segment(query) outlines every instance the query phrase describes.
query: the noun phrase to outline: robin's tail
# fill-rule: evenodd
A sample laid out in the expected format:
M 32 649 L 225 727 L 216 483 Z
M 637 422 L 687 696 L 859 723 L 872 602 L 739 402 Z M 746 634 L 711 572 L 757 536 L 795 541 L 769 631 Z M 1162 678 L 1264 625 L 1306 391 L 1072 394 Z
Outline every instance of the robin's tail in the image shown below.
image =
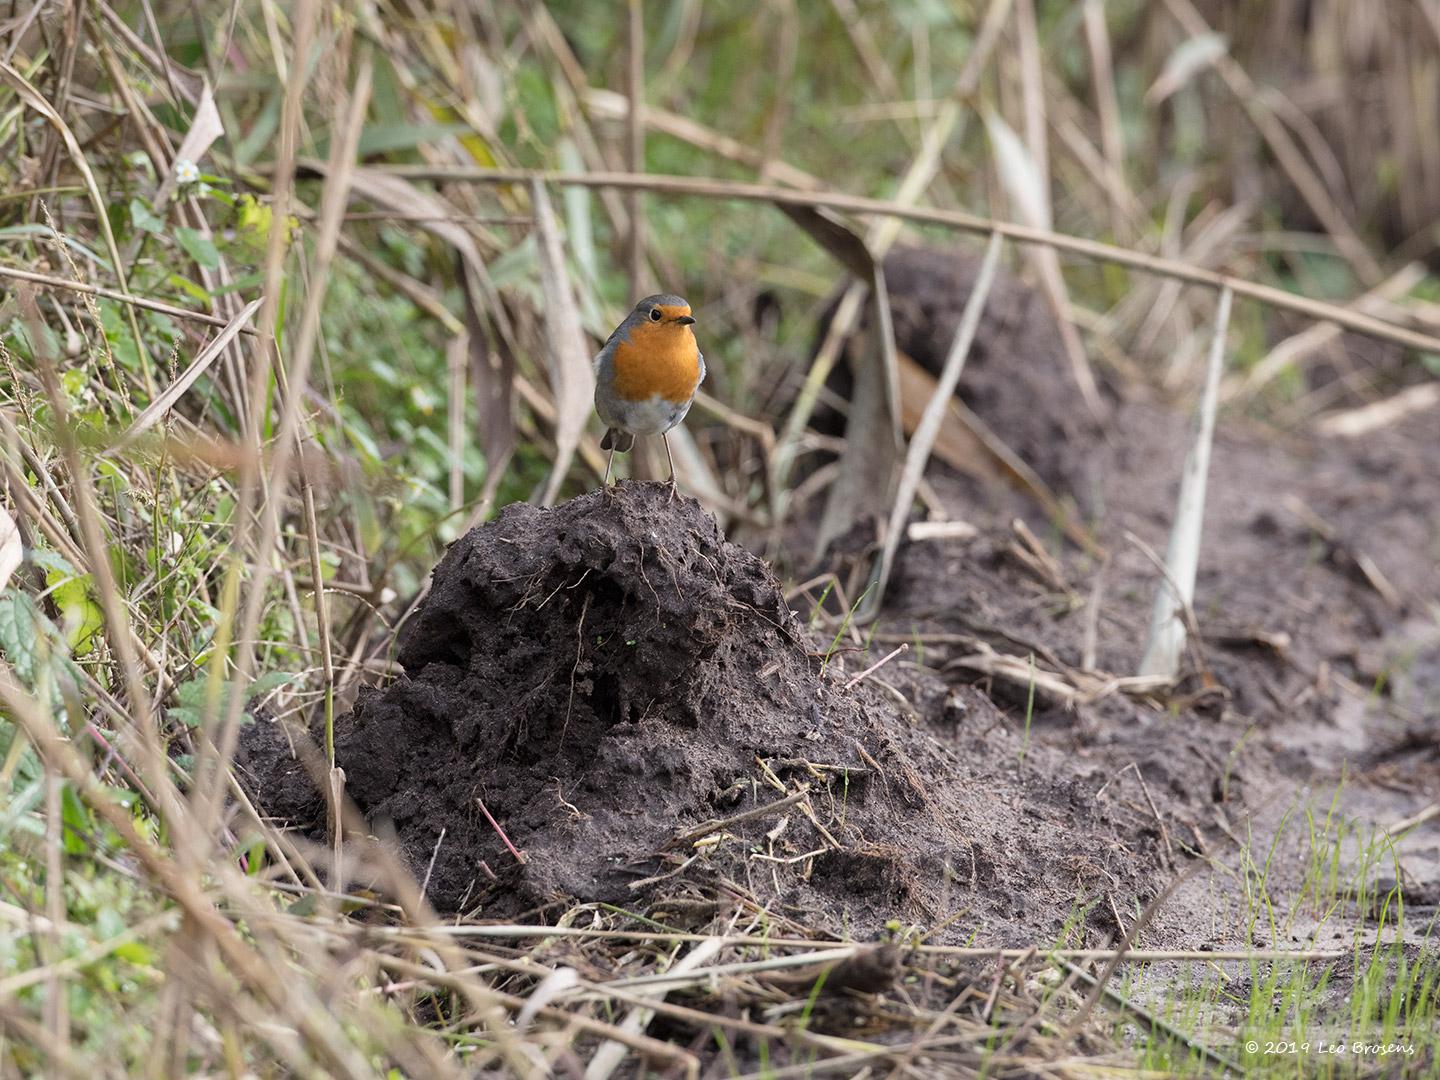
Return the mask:
M 600 446 L 601 450 L 613 450 L 623 453 L 628 452 L 632 449 L 635 438 L 634 434 L 615 427 L 609 427 L 601 441 Z

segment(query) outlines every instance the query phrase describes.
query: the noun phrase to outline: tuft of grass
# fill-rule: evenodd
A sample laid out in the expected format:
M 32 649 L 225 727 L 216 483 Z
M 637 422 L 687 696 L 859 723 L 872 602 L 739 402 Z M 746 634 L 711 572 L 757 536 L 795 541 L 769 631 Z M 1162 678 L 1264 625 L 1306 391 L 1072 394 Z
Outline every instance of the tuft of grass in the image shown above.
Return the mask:
M 1248 927 L 1284 931 L 1303 914 L 1314 920 L 1305 937 L 1318 943 L 1340 934 L 1348 941 L 1347 959 L 1231 963 L 1189 968 L 1181 980 L 1165 976 L 1158 986 L 1148 974 L 1136 972 L 1126 992 L 1147 1001 L 1158 993 L 1166 1004 L 1161 1016 L 1187 1039 L 1163 1031 L 1135 1032 L 1142 1067 L 1183 1076 L 1209 1075 L 1213 1066 L 1196 1048 L 1204 1045 L 1240 1059 L 1249 1075 L 1347 1077 L 1374 1072 L 1418 1075 L 1440 1060 L 1440 1007 L 1435 1000 L 1440 978 L 1440 939 L 1433 914 L 1418 925 L 1406 922 L 1400 888 L 1384 882 L 1384 871 L 1398 876 L 1398 861 L 1392 837 L 1340 818 L 1338 789 L 1323 819 L 1305 809 L 1306 870 L 1283 923 L 1276 920 L 1282 904 L 1271 879 L 1274 856 L 1298 816 L 1287 810 L 1260 863 L 1244 851 L 1240 853 L 1248 908 L 1242 913 Z

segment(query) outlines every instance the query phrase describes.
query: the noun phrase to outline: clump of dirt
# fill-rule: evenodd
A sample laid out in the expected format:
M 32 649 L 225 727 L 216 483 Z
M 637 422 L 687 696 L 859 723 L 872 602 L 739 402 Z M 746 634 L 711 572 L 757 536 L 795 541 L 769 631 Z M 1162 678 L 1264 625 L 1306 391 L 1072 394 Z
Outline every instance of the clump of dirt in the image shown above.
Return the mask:
M 1163 553 L 1192 426 L 1189 400 L 1168 403 L 1128 382 L 1109 401 L 1103 430 L 1084 415 L 1052 315 L 1040 295 L 1002 274 L 988 302 L 957 394 L 1015 454 L 1075 503 L 1100 552 L 1083 551 L 1060 536 L 1046 511 L 1016 488 L 963 475 L 933 460 L 926 476 L 945 513 L 977 527 L 975 539 L 902 544 L 874 640 L 879 648 L 904 639 L 924 645 L 923 664 L 954 688 L 974 687 L 1044 749 L 1063 752 L 1043 765 L 1053 791 L 1071 783 L 1098 803 L 1137 810 L 1135 830 L 1161 828 L 1167 850 L 1189 849 L 1239 862 L 1241 832 L 1276 844 L 1271 885 L 1298 895 L 1311 839 L 1291 828 L 1297 807 L 1328 813 L 1333 793 L 1339 818 L 1385 824 L 1410 817 L 1435 800 L 1440 784 L 1433 747 L 1440 741 L 1440 625 L 1440 443 L 1433 438 L 1433 413 L 1349 439 L 1267 428 L 1227 410 L 1215 431 L 1195 610 L 1202 639 L 1187 658 L 1190 676 L 1160 700 L 1122 693 L 1117 677 L 1136 673 L 1160 573 L 1135 538 Z M 940 370 L 975 282 L 977 259 L 900 247 L 885 261 L 897 347 L 931 373 Z M 1245 943 L 1244 902 L 1200 874 L 1169 899 L 1145 941 L 1190 946 Z M 862 588 L 875 533 L 861 523 L 827 552 L 828 565 L 852 588 Z M 1440 881 L 1435 841 L 1416 829 L 1400 847 L 1407 881 Z M 1346 336 L 1342 342 L 1346 368 L 1389 362 L 1387 351 Z M 797 507 L 787 549 L 809 550 L 814 516 Z M 1086 853 L 1071 857 L 1080 866 L 1102 840 L 1077 821 L 1071 835 Z M 1011 524 L 1019 517 L 1049 553 L 1038 561 Z M 1393 372 L 1374 369 L 1356 384 L 1385 386 Z M 1042 683 L 1052 676 L 1085 692 L 1055 694 Z M 1126 906 L 1126 884 L 1111 881 L 1110 895 Z M 1313 380 L 1335 375 L 1312 365 Z
M 352 799 L 381 832 L 391 832 L 436 907 L 505 917 L 555 901 L 598 901 L 696 916 L 739 904 L 858 934 L 875 933 L 890 919 L 932 927 L 962 908 L 971 916 L 939 941 L 984 926 L 986 940 L 1019 940 L 1056 930 L 1075 907 L 1077 881 L 1103 881 L 1132 898 L 1151 890 L 1164 855 L 1157 831 L 1123 807 L 1097 805 L 1058 755 L 1037 746 L 1030 756 L 987 698 L 914 673 L 897 676 L 917 709 L 872 678 L 851 686 L 843 652 L 828 653 L 791 614 L 779 584 L 761 559 L 724 539 L 713 519 L 688 498 L 669 503 L 663 485 L 623 484 L 611 499 L 597 492 L 547 510 L 517 503 L 455 543 L 434 572 L 431 591 L 401 636 L 398 655 L 407 675 L 383 689 L 363 691 L 352 714 L 337 723 L 336 752 Z M 320 804 L 271 724 L 248 728 L 242 763 L 258 805 L 314 833 L 324 829 Z M 1081 856 L 1071 851 L 1068 830 L 1079 826 L 1096 844 Z M 501 828 L 525 859 L 519 863 L 498 834 Z M 754 817 L 706 826 L 757 810 Z

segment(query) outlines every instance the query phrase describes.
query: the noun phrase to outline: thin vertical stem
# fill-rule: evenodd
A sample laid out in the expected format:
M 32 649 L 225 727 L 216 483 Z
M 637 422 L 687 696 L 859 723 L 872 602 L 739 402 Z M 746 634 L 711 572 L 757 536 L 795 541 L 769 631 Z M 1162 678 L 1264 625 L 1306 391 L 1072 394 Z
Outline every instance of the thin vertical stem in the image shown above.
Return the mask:
M 63 958 L 62 927 L 66 918 L 66 905 L 64 896 L 63 817 L 61 802 L 63 779 L 55 768 L 47 761 L 44 768 L 46 883 L 45 892 L 48 926 L 41 939 L 44 943 L 43 962 L 51 967 Z M 44 1009 L 45 1022 L 58 1046 L 68 1045 L 70 1036 L 70 1022 L 67 1004 L 67 988 L 64 975 L 56 973 L 47 980 L 47 994 Z
M 1117 183 L 1106 189 L 1110 204 L 1112 234 L 1119 239 L 1126 235 L 1124 207 L 1124 157 L 1119 105 L 1115 86 L 1113 61 L 1103 0 L 1084 0 L 1083 21 L 1091 62 L 1091 72 L 1096 111 L 1100 124 L 1101 145 L 1104 157 Z
M 1224 365 L 1224 349 L 1234 295 L 1228 286 L 1221 290 L 1202 397 L 1197 413 L 1195 435 L 1183 469 L 1179 495 L 1165 560 L 1168 576 L 1157 586 L 1146 649 L 1139 674 L 1174 677 L 1179 673 L 1180 658 L 1186 642 L 1186 625 L 1182 614 L 1192 606 L 1202 537 L 1205 497 L 1221 377 Z
M 644 17 L 643 0 L 629 0 L 628 60 L 629 64 L 629 106 L 627 115 L 628 135 L 628 160 L 630 171 L 639 175 L 645 171 L 645 129 L 642 116 L 644 105 Z M 630 193 L 628 210 L 630 219 L 629 242 L 629 272 L 632 299 L 641 297 L 647 292 L 644 269 L 645 247 L 643 193 L 637 189 Z
M 449 454 L 449 509 L 453 512 L 460 510 L 464 500 L 464 465 L 467 368 L 470 348 L 468 334 L 454 339 L 447 350 L 447 362 L 449 389 L 447 419 Z M 483 333 L 483 329 L 477 326 L 469 331 Z
M 894 558 L 927 463 L 977 333 L 981 316 L 996 275 L 1003 246 L 1003 236 L 998 232 L 993 232 L 932 396 L 911 439 L 874 576 L 875 585 L 856 621 L 868 622 L 878 614 L 893 566 Z

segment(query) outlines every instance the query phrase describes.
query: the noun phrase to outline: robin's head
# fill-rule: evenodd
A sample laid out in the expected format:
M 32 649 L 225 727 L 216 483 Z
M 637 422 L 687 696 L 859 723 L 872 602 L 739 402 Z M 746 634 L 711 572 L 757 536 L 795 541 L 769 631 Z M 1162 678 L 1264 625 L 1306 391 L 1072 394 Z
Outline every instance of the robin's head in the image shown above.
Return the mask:
M 640 325 L 653 325 L 657 327 L 678 328 L 688 327 L 696 323 L 690 304 L 682 297 L 671 294 L 655 294 L 642 299 L 636 306 L 628 321 Z

